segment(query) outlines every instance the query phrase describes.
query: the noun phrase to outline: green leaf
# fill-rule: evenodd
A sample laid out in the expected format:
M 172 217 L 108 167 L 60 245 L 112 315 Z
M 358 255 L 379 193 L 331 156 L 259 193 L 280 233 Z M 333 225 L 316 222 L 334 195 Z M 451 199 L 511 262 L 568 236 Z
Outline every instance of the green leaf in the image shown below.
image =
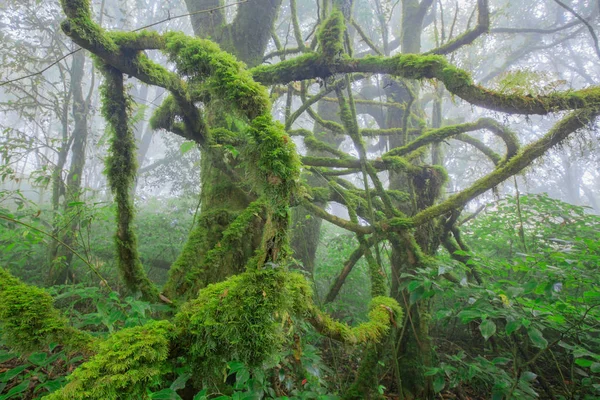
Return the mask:
M 5 372 L 0 374 L 0 382 L 7 382 L 11 380 L 13 378 L 18 375 L 24 370 L 27 368 L 27 365 L 22 365 L 14 368 Z
M 39 386 L 35 389 L 41 388 L 45 388 L 49 392 L 53 392 L 61 388 L 66 382 L 66 378 L 65 377 L 61 377 L 56 379 L 50 380 Z
M 13 359 L 17 356 L 16 354 L 7 352 L 0 352 L 0 363 L 4 363 Z
M 3 398 L 4 399 L 8 399 L 15 395 L 23 392 L 29 388 L 30 382 L 31 381 L 27 380 L 14 387 L 10 390 L 8 392 Z
M 530 371 L 525 371 L 522 375 L 521 379 L 527 382 L 531 382 L 537 378 L 537 375 L 534 373 Z
M 497 357 L 492 360 L 492 364 L 497 365 L 505 365 L 512 361 L 510 358 L 502 357 Z
M 507 335 L 511 335 L 512 333 L 516 331 L 522 326 L 522 322 L 519 320 L 514 320 L 508 322 L 505 328 L 505 331 Z
M 584 300 L 587 302 L 598 299 L 600 299 L 600 292 L 594 291 L 587 291 L 583 293 Z
M 479 329 L 480 330 L 482 335 L 485 339 L 486 341 L 492 336 L 496 333 L 496 325 L 492 320 L 486 319 L 488 320 L 485 320 L 480 324 Z
M 530 339 L 536 347 L 543 349 L 544 349 L 548 346 L 548 342 L 543 336 L 542 332 L 536 328 L 530 327 L 527 331 Z
M 593 361 L 585 359 L 580 358 L 575 360 L 575 364 L 576 364 L 582 367 L 591 367 L 594 363 Z
M 188 152 L 194 148 L 196 144 L 192 141 L 187 141 L 183 143 L 182 143 L 180 147 L 180 151 L 182 155 Z
M 594 362 L 590 367 L 591 371 L 594 373 L 600 373 L 600 363 L 596 362 Z
M 418 288 L 421 287 L 422 283 L 421 281 L 411 281 L 408 286 L 408 288 L 407 286 L 408 292 L 412 292 Z
M 207 398 L 207 389 L 203 389 L 195 395 L 194 394 L 193 400 L 206 400 Z
M 236 375 L 236 383 L 240 385 L 244 385 L 248 380 L 250 377 L 249 371 L 247 369 L 243 369 L 239 371 L 238 371 Z
M 170 389 L 176 391 L 184 388 L 186 383 L 190 378 L 191 377 L 191 373 L 187 372 L 178 376 L 178 378 L 170 385 Z
M 177 392 L 169 388 L 168 389 L 164 389 L 157 392 L 151 394 L 150 397 L 151 399 L 168 400 L 181 400 L 181 398 L 177 393 Z
M 445 385 L 445 380 L 443 375 L 437 375 L 433 383 L 434 392 L 437 393 L 441 392 L 444 389 Z
M 482 312 L 474 309 L 475 310 L 464 310 L 459 313 L 458 316 L 461 320 L 462 323 L 464 324 L 476 319 L 481 318 L 482 314 Z
M 43 352 L 39 352 L 37 353 L 33 353 L 28 359 L 28 361 L 35 365 L 39 366 L 43 366 L 47 364 L 47 353 Z

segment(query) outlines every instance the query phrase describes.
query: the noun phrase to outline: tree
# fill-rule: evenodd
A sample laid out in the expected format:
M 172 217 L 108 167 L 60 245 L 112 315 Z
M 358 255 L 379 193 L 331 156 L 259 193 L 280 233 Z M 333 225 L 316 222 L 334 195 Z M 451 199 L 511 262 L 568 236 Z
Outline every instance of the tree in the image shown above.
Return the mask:
M 92 351 L 97 353 L 72 376 L 70 384 L 50 398 L 94 397 L 103 399 L 122 392 L 140 396 L 182 357 L 197 367 L 199 379 L 216 375 L 224 361 L 235 357 L 251 365 L 261 365 L 281 343 L 280 326 L 273 321 L 291 313 L 308 320 L 323 334 L 350 343 L 368 343 L 368 350 L 348 398 L 366 398 L 376 394 L 376 368 L 384 337 L 405 311 L 404 329 L 396 338 L 399 350 L 396 377 L 405 395 L 428 399 L 434 391 L 424 369 L 433 366 L 426 290 L 408 290 L 406 277 L 434 263 L 433 256 L 441 245 L 468 268 L 468 281 L 482 284 L 481 270 L 472 262 L 456 221 L 468 202 L 512 177 L 574 133 L 592 124 L 600 113 L 599 87 L 534 94 L 493 90 L 474 83 L 472 76 L 443 57 L 475 41 L 490 29 L 489 1 L 477 0 L 477 24 L 460 35 L 442 40 L 425 54 L 421 54 L 422 29 L 433 21 L 434 1 L 403 0 L 401 32 L 396 42 L 404 51 L 393 56 L 385 33 L 381 51 L 354 20 L 351 1 L 322 2 L 312 43 L 305 43 L 294 0 L 289 9 L 297 49 L 285 49 L 274 34 L 280 62 L 260 65 L 279 3 L 265 2 L 264 7 L 251 10 L 240 5 L 234 23 L 226 26 L 217 2 L 209 4 L 217 12 L 203 12 L 200 3 L 188 2 L 197 36 L 209 35 L 221 43 L 223 51 L 213 42 L 176 33 L 136 32 L 106 32 L 91 20 L 89 3 L 84 0 L 63 0 L 67 20 L 61 26 L 74 42 L 93 53 L 104 76 L 103 111 L 113 134 L 107 173 L 117 205 L 117 244 L 121 274 L 129 289 L 151 300 L 161 299 L 181 304 L 173 321 L 162 321 L 117 333 Z M 131 193 L 136 171 L 134 141 L 130 125 L 131 99 L 126 95 L 125 74 L 171 93 L 154 115 L 152 124 L 198 143 L 202 149 L 202 215 L 170 277 L 162 296 L 146 275 L 137 254 Z M 332 301 L 356 260 L 364 256 L 369 266 L 372 298 L 370 321 L 353 329 L 336 322 L 313 305 L 306 281 L 285 269 L 290 260 L 288 237 L 290 206 L 301 205 L 312 214 L 354 233 L 359 243 L 327 297 Z M 475 106 L 505 114 L 540 115 L 565 113 L 544 135 L 521 148 L 518 134 L 491 117 L 447 126 L 442 119 L 443 86 L 453 96 Z M 447 178 L 440 143 L 455 138 L 478 148 L 494 165 L 494 169 L 451 197 L 442 194 Z M 56 338 L 89 352 L 89 341 L 72 341 L 70 330 L 51 313 L 35 322 L 49 335 L 33 335 L 30 346 Z M 266 85 L 286 94 L 286 126 L 274 121 Z M 359 104 L 387 108 L 377 128 L 363 128 Z M 479 130 L 487 130 L 505 143 L 505 155 L 467 134 Z M 420 84 L 423 80 L 434 82 L 431 124 L 426 122 Z M 293 123 L 304 111 L 328 132 L 319 136 L 306 129 L 293 129 Z M 313 111 L 310 107 L 321 100 L 337 103 L 338 122 Z M 380 242 L 389 243 L 393 282 L 386 288 Z M 162 50 L 176 66 L 174 73 L 148 58 L 146 50 Z M 2 293 L 17 293 L 25 298 L 33 291 L 7 275 Z M 365 138 L 380 137 L 387 147 L 378 158 L 370 157 Z M 385 80 L 383 89 L 357 100 L 353 89 L 367 89 L 376 78 Z M 15 337 L 27 338 L 9 306 L 4 314 Z M 323 206 L 332 200 L 344 206 L 349 214 L 347 219 L 329 213 Z M 327 186 L 308 186 L 299 181 L 300 169 L 310 172 Z M 319 155 L 298 156 L 291 136 L 303 137 L 305 146 Z M 354 154 L 343 152 L 332 134 L 351 138 Z M 109 373 L 109 366 L 119 359 L 138 353 L 136 360 Z M 354 42 L 364 41 L 375 56 L 358 57 Z M 459 277 L 445 272 L 441 277 L 458 284 Z M 257 36 L 249 41 L 248 26 L 252 24 Z M 303 102 L 292 114 L 294 96 Z M 379 3 L 379 17 L 385 19 L 385 8 Z M 248 68 L 227 52 L 247 61 Z M 356 174 L 354 182 L 339 177 Z M 251 23 L 259 17 L 264 19 L 256 27 Z

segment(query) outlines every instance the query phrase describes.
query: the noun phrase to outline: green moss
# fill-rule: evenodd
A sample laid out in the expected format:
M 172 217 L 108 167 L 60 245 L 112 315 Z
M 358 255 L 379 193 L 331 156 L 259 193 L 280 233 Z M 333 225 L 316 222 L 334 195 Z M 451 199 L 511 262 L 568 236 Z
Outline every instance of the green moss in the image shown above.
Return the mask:
M 275 202 L 288 198 L 299 176 L 300 164 L 293 143 L 282 126 L 273 120 L 270 114 L 271 106 L 266 88 L 254 81 L 251 75 L 244 67 L 243 63 L 237 61 L 234 56 L 220 50 L 216 44 L 207 40 L 188 37 L 181 33 L 167 33 L 165 37 L 166 43 L 165 50 L 180 72 L 190 77 L 191 81 L 204 86 L 211 96 L 229 104 L 240 114 L 249 120 L 248 134 L 255 142 L 249 146 L 248 154 L 250 159 L 250 173 L 254 175 L 257 182 Z
M 26 353 L 37 350 L 46 350 L 46 346 L 52 342 L 62 343 L 71 351 L 77 351 L 90 352 L 93 346 L 93 339 L 87 334 L 76 330 L 68 326 L 66 321 L 53 306 L 53 298 L 42 289 L 24 284 L 0 267 L 0 325 L 3 338 L 9 346 L 20 352 Z
M 155 321 L 142 326 L 120 330 L 98 346 L 98 353 L 74 371 L 68 378 L 69 383 L 61 389 L 44 398 L 47 400 L 104 399 L 137 399 L 148 398 L 148 389 L 159 387 L 163 382 L 163 376 L 173 371 L 168 360 L 171 350 L 171 343 L 176 342 L 174 338 L 175 328 L 169 321 Z
M 344 49 L 343 36 L 345 29 L 344 17 L 341 11 L 335 9 L 327 19 L 323 23 L 320 27 L 317 34 L 320 52 L 326 64 L 332 64 L 344 54 Z
M 251 204 L 241 213 L 232 220 L 225 223 L 224 218 L 230 219 L 231 215 L 225 210 L 217 210 L 206 215 L 201 230 L 210 235 L 219 237 L 217 245 L 209 250 L 202 252 L 204 245 L 201 241 L 195 252 L 195 262 L 196 266 L 187 273 L 186 280 L 195 290 L 225 278 L 223 271 L 228 271 L 232 274 L 243 272 L 245 265 L 235 265 L 236 260 L 244 259 L 244 256 L 252 251 L 252 243 L 248 242 L 248 238 L 254 235 L 253 229 L 261 224 L 255 222 L 262 221 L 266 218 L 267 201 L 260 199 Z M 217 215 L 221 220 L 218 225 L 209 215 Z M 206 273 L 210 270 L 220 272 L 218 276 L 211 276 Z M 186 265 L 194 265 L 194 258 L 186 261 Z M 179 258 L 175 266 L 180 265 Z
M 66 34 L 70 36 L 75 36 L 85 41 L 93 47 L 104 49 L 104 51 L 116 53 L 119 51 L 119 46 L 106 35 L 103 29 L 92 21 L 91 16 L 91 6 L 89 0 L 61 0 L 61 4 L 63 9 L 67 15 L 68 19 L 61 24 L 61 27 Z
M 204 262 L 204 256 L 210 252 L 214 243 L 220 243 L 223 233 L 227 227 L 238 215 L 228 210 L 216 209 L 209 212 L 203 212 L 187 239 L 183 248 L 176 260 L 170 267 L 168 283 L 162 288 L 166 296 L 172 300 L 182 297 L 194 297 L 198 289 L 223 277 L 215 274 L 208 274 L 209 270 L 217 270 Z M 237 273 L 241 270 L 240 266 L 230 266 L 223 274 L 230 272 Z M 236 250 L 241 252 L 243 247 L 241 244 Z
M 288 83 L 297 80 L 323 78 L 330 76 L 331 72 L 329 68 L 322 61 L 320 54 L 312 53 L 307 53 L 289 60 L 285 60 L 273 65 L 263 65 L 255 67 L 250 70 L 254 79 L 259 82 L 265 85 L 276 84 L 282 82 Z
M 294 189 L 300 173 L 300 161 L 293 142 L 280 123 L 273 121 L 271 115 L 268 113 L 253 120 L 247 131 L 255 142 L 249 145 L 247 151 L 247 158 L 257 166 L 257 181 L 261 183 L 268 197 L 277 202 L 289 200 L 289 196 Z
M 268 93 L 264 87 L 253 80 L 251 75 L 245 68 L 244 64 L 236 60 L 234 56 L 221 50 L 218 45 L 208 40 L 188 37 L 182 33 L 172 32 L 165 35 L 166 44 L 165 50 L 182 74 L 186 75 L 197 81 L 202 82 L 213 95 L 226 101 L 248 118 L 252 119 L 270 111 L 270 103 Z
M 160 48 L 164 42 L 162 35 L 155 31 L 144 30 L 137 32 L 130 32 L 116 31 L 104 33 L 117 45 L 126 49 L 135 50 L 139 49 L 143 50 L 155 48 Z
M 414 223 L 413 223 L 411 218 L 395 217 L 396 218 L 391 218 L 387 223 L 388 225 L 398 229 L 409 229 L 414 227 Z
M 319 332 L 326 336 L 340 340 L 345 343 L 351 344 L 368 343 L 378 343 L 389 331 L 391 327 L 401 326 L 403 316 L 403 312 L 397 301 L 391 298 L 382 296 L 379 296 L 372 299 L 369 306 L 368 322 L 363 323 L 355 327 L 350 327 L 347 325 L 334 320 L 328 315 L 321 312 L 315 308 L 311 309 L 313 320 Z
M 154 300 L 159 296 L 156 288 L 148 278 L 141 264 L 137 247 L 137 238 L 132 226 L 135 210 L 131 194 L 137 171 L 137 152 L 134 135 L 129 123 L 129 115 L 131 111 L 131 103 L 129 98 L 125 95 L 125 91 L 122 73 L 112 67 L 105 65 L 98 65 L 106 78 L 105 82 L 101 89 L 102 105 L 102 112 L 111 130 L 112 136 L 110 140 L 109 153 L 105 161 L 107 178 L 117 206 L 117 231 L 115 237 L 117 253 L 118 266 L 124 281 L 130 291 L 139 292 L 148 300 Z
M 331 154 L 341 159 L 353 159 L 347 153 L 340 150 L 330 144 L 323 141 L 317 139 L 314 134 L 310 133 L 304 136 L 304 142 L 307 148 L 316 152 L 326 152 Z
M 181 332 L 180 345 L 187 350 L 190 360 L 197 369 L 206 373 L 202 378 L 220 376 L 227 361 L 233 359 L 241 361 L 250 366 L 260 366 L 271 358 L 280 348 L 284 340 L 284 331 L 282 322 L 287 321 L 288 315 L 303 313 L 311 292 L 304 278 L 296 274 L 288 273 L 279 268 L 270 268 L 236 275 L 222 282 L 211 285 L 200 291 L 198 298 L 185 305 L 175 319 L 177 325 Z
M 171 130 L 174 123 L 177 115 L 180 113 L 173 97 L 168 95 L 158 108 L 154 112 L 150 120 L 150 125 L 153 130 L 163 129 L 167 130 Z

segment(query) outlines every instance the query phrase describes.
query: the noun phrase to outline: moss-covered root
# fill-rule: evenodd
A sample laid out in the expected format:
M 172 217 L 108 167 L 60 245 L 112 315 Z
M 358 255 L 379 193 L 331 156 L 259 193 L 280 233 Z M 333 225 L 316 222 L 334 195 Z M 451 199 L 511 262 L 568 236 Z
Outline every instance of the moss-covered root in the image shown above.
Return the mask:
M 156 388 L 163 383 L 163 376 L 173 370 L 168 360 L 175 331 L 174 325 L 167 321 L 155 321 L 142 326 L 126 329 L 119 331 L 98 346 L 98 353 L 78 368 L 68 377 L 69 383 L 61 389 L 43 398 L 47 400 L 57 400 L 96 399 L 100 400 L 117 399 L 138 399 L 147 398 L 148 389 Z
M 309 320 L 318 331 L 325 336 L 341 341 L 348 344 L 377 343 L 388 333 L 391 327 L 396 327 L 401 323 L 403 316 L 403 312 L 400 306 L 394 299 L 388 297 L 380 296 L 372 299 L 370 305 L 369 318 L 368 322 L 363 323 L 355 327 L 350 327 L 347 325 L 334 320 L 328 315 L 323 313 L 314 306 L 309 307 L 310 316 Z
M 0 268 L 0 327 L 3 334 L 3 338 L 9 346 L 22 353 L 26 353 L 38 350 L 46 350 L 46 346 L 51 342 L 63 344 L 69 351 L 78 351 L 89 354 L 92 352 L 94 342 L 91 336 L 67 325 L 67 321 L 53 306 L 53 298 L 42 289 L 24 284 L 18 279 L 9 274 L 6 270 Z
M 106 170 L 108 179 L 117 207 L 117 232 L 115 238 L 118 257 L 118 267 L 128 289 L 133 292 L 140 292 L 146 300 L 156 300 L 158 296 L 158 290 L 148 278 L 140 260 L 137 247 L 137 238 L 132 226 L 135 212 L 131 193 L 137 170 L 137 158 L 135 140 L 128 118 L 131 107 L 130 100 L 126 97 L 122 73 L 114 68 L 104 64 L 97 63 L 106 79 L 102 89 L 102 112 L 112 131 L 112 138 L 108 156 L 106 160 Z

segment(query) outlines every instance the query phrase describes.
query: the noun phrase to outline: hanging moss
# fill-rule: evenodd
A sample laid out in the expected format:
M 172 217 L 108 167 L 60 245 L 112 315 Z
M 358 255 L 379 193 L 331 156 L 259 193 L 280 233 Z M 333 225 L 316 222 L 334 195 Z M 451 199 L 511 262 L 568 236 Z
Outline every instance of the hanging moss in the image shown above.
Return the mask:
M 86 399 L 90 400 L 125 399 L 143 399 L 148 398 L 148 389 L 157 388 L 163 383 L 163 377 L 173 370 L 168 360 L 170 353 L 175 331 L 174 326 L 168 321 L 155 321 L 142 326 L 120 330 L 98 346 L 98 353 L 78 368 L 67 378 L 69 382 L 66 386 L 43 399 L 50 400 L 69 400 Z
M 92 352 L 93 342 L 91 336 L 68 326 L 66 318 L 62 317 L 54 307 L 52 297 L 43 289 L 27 285 L 11 275 L 5 270 L 0 267 L 0 326 L 3 338 L 9 346 L 22 353 L 28 353 L 34 351 L 43 351 L 47 349 L 47 345 L 53 342 L 60 343 L 71 351 L 81 351 L 87 353 Z
M 295 188 L 300 173 L 300 162 L 293 142 L 285 132 L 282 125 L 272 120 L 272 116 L 268 113 L 253 120 L 248 130 L 249 135 L 254 139 L 254 144 L 249 144 L 247 151 L 247 158 L 254 159 L 257 167 L 257 180 L 263 187 L 268 197 L 280 204 L 285 204 Z
M 107 65 L 98 65 L 106 79 L 101 91 L 102 99 L 102 112 L 112 132 L 112 137 L 110 141 L 109 154 L 105 160 L 107 178 L 117 206 L 117 232 L 115 236 L 118 266 L 124 281 L 130 291 L 139 292 L 148 300 L 155 300 L 159 296 L 156 288 L 148 278 L 139 258 L 136 236 L 132 226 L 135 210 L 131 193 L 137 170 L 137 154 L 134 135 L 128 121 L 128 115 L 131 111 L 131 102 L 125 95 L 123 77 L 121 72 Z

